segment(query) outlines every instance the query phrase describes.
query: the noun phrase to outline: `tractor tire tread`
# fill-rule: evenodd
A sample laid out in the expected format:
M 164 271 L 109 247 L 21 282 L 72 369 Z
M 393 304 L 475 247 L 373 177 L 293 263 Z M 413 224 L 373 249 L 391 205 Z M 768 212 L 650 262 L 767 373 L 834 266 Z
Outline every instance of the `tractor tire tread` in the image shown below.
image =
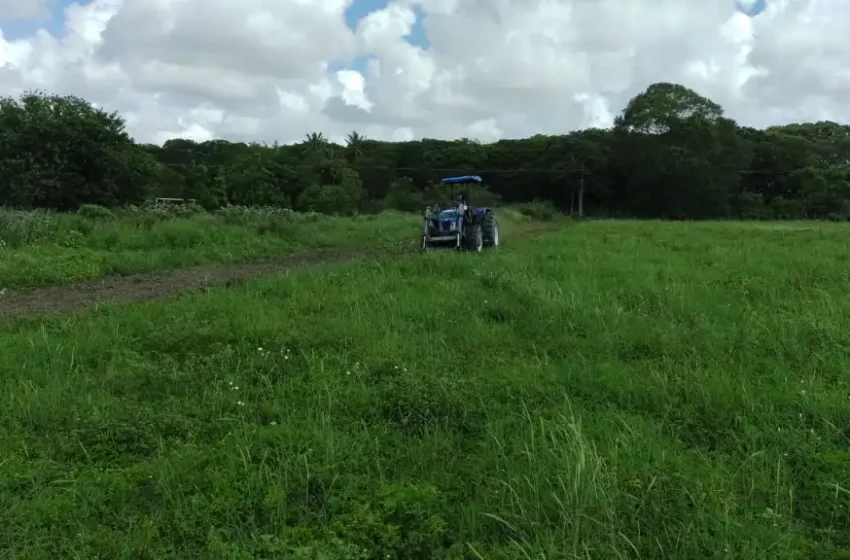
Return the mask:
M 466 234 L 466 249 L 470 251 L 474 251 L 478 248 L 479 239 L 482 247 L 484 246 L 483 239 L 483 230 L 480 224 L 474 223 L 469 225 Z
M 488 209 L 482 219 L 482 229 L 484 244 L 485 247 L 493 247 L 496 242 L 498 223 L 495 213 Z

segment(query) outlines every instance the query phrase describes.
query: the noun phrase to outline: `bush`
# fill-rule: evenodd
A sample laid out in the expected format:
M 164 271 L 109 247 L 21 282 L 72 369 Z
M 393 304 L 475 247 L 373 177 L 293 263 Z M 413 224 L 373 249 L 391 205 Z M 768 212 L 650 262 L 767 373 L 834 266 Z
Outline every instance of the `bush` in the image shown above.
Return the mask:
M 3 242 L 2 245 L 12 247 L 18 247 L 45 241 L 53 237 L 59 228 L 58 221 L 55 214 L 47 211 L 38 210 L 34 211 L 22 211 L 6 209 L 0 209 L 0 238 Z
M 345 186 L 335 185 L 312 185 L 303 191 L 298 201 L 298 209 L 332 215 L 340 215 L 351 214 L 356 206 L 356 200 Z
M 494 193 L 491 192 L 487 187 L 479 185 L 474 185 L 468 190 L 470 203 L 476 207 L 497 207 L 501 205 L 502 201 L 500 197 Z
M 550 202 L 538 201 L 521 204 L 514 207 L 522 214 L 528 216 L 533 219 L 543 221 L 550 221 L 554 219 L 558 212 L 554 205 Z
M 98 221 L 106 221 L 115 219 L 115 216 L 111 210 L 103 206 L 91 204 L 82 204 L 76 213 L 86 219 Z
M 344 168 L 339 171 L 338 184 L 315 184 L 308 187 L 298 197 L 297 209 L 301 211 L 307 211 L 333 215 L 354 215 L 358 213 L 363 193 L 362 182 L 356 172 L 350 169 Z
M 404 177 L 395 180 L 391 182 L 387 195 L 378 203 L 378 210 L 396 210 L 404 212 L 421 212 L 425 205 L 422 192 L 415 190 L 412 179 Z
M 500 218 L 503 218 L 505 220 L 516 223 L 522 223 L 529 222 L 533 219 L 527 215 L 522 213 L 518 210 L 514 208 L 505 208 L 500 211 Z
M 429 184 L 423 191 L 416 190 L 411 179 L 407 178 L 401 178 L 392 182 L 388 194 L 379 202 L 379 209 L 383 210 L 392 209 L 407 212 L 420 212 L 427 206 L 433 206 L 453 201 L 461 194 L 467 194 L 473 207 L 496 207 L 502 204 L 500 197 L 490 191 L 484 186 L 475 184 L 467 185 L 458 185 L 453 189 L 448 185 L 433 183 Z
M 317 222 L 323 217 L 315 212 L 297 212 L 289 208 L 282 208 L 270 206 L 253 207 L 234 205 L 228 205 L 217 210 L 213 215 L 227 225 L 236 225 L 249 227 L 262 234 L 271 234 L 281 236 L 287 236 L 293 234 L 294 228 L 300 224 Z

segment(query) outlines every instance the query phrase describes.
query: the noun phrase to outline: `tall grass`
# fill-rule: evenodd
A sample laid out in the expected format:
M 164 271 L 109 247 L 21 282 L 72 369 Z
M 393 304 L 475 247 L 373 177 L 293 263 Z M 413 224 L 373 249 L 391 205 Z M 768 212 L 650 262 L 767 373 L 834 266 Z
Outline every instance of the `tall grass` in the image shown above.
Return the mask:
M 6 324 L 0 332 L 0 449 L 1 550 L 20 558 L 747 558 L 843 558 L 850 543 L 850 439 L 850 312 L 846 250 L 850 229 L 835 224 L 770 230 L 745 224 L 601 223 L 587 223 L 480 255 L 441 253 L 332 266 L 165 302 L 112 306 L 68 318 Z
M 417 245 L 421 218 L 417 215 L 391 211 L 353 217 L 337 217 L 311 213 L 302 213 L 283 208 L 229 206 L 210 214 L 194 206 L 150 207 L 131 207 L 113 212 L 105 208 L 88 206 L 73 215 L 38 211 L 26 212 L 0 209 L 0 288 L 22 288 L 64 283 L 106 276 L 161 271 L 208 263 L 226 263 L 271 257 L 306 250 L 324 248 L 397 252 Z M 517 212 L 507 212 L 501 219 L 507 238 L 527 227 L 526 219 Z

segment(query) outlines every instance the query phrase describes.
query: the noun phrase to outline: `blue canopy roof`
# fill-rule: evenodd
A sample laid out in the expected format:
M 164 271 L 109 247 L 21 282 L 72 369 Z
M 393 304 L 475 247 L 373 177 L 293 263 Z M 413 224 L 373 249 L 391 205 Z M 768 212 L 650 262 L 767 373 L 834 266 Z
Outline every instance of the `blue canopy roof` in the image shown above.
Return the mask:
M 474 183 L 481 183 L 482 181 L 481 177 L 477 176 L 462 176 L 458 177 L 453 177 L 441 179 L 443 184 L 451 184 Z

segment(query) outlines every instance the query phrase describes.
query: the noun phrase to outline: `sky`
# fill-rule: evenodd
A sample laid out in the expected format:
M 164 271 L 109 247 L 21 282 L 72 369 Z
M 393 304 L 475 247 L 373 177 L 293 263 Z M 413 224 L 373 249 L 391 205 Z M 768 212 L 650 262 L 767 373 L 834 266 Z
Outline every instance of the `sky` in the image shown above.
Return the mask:
M 28 89 L 77 95 L 125 117 L 130 133 L 139 141 L 160 143 L 175 137 L 291 143 L 315 131 L 340 142 L 351 130 L 378 140 L 469 137 L 485 142 L 609 125 L 630 99 L 655 81 L 679 82 L 723 105 L 728 116 L 745 125 L 761 127 L 805 120 L 850 121 L 850 42 L 842 40 L 850 21 L 850 4 L 843 0 L 382 0 L 0 0 L 0 95 L 17 95 Z

